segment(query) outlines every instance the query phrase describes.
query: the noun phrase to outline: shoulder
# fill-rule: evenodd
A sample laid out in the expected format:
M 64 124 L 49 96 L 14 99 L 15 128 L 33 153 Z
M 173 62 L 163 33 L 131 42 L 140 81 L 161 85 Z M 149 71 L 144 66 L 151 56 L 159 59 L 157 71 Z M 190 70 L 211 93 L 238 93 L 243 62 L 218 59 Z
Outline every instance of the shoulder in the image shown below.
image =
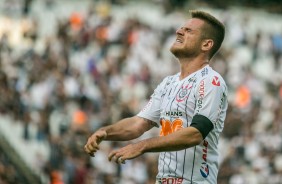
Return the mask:
M 169 88 L 170 84 L 171 84 L 176 81 L 177 75 L 176 73 L 175 75 L 171 75 L 164 78 L 163 79 L 157 86 L 155 89 L 154 94 L 160 94 L 167 90 Z
M 164 78 L 164 80 L 169 81 L 174 81 L 178 78 L 176 77 L 179 77 L 179 73 L 175 73 L 177 74 L 170 75 Z
M 221 75 L 210 67 L 211 66 L 206 66 L 197 73 L 197 86 L 203 86 L 203 85 L 207 87 L 216 88 L 222 88 L 223 91 L 227 91 L 227 87 L 225 81 Z
M 217 71 L 213 70 L 213 68 L 209 66 L 202 68 L 201 70 L 198 74 L 198 76 L 197 74 L 198 80 L 199 82 L 203 80 L 206 80 L 211 82 L 212 84 L 217 86 L 226 85 L 224 80 L 223 78 Z
M 160 84 L 165 86 L 170 84 L 176 81 L 176 80 L 179 75 L 179 73 L 176 74 L 167 76 L 164 78 L 163 79 L 161 83 Z

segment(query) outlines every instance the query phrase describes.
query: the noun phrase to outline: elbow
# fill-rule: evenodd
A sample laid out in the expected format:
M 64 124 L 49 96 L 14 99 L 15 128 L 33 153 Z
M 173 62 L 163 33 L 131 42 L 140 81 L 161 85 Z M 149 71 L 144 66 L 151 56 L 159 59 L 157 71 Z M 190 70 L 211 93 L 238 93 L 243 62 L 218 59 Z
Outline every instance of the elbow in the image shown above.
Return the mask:
M 190 143 L 191 147 L 196 146 L 200 144 L 201 144 L 202 140 L 203 142 L 203 137 L 202 137 L 201 133 L 198 134 L 193 137 L 193 140 L 192 138 Z
M 201 138 L 196 139 L 195 141 L 195 145 L 197 145 L 201 144 L 201 143 L 203 140 L 202 136 Z
M 200 144 L 201 144 L 201 143 L 203 140 L 205 136 L 206 135 L 202 135 L 204 134 L 200 132 L 197 128 L 193 127 L 189 127 L 189 130 L 193 133 L 189 134 L 192 136 L 189 136 L 190 138 L 189 137 L 190 143 L 191 148 L 192 146 L 196 146 Z

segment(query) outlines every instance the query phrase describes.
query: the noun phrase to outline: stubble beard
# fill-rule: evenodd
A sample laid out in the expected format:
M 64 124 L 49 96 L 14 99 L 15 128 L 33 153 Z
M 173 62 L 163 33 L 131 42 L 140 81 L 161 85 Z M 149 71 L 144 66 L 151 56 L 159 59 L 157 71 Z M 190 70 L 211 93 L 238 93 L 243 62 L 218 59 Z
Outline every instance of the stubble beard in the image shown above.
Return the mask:
M 198 46 L 196 46 L 192 48 L 176 47 L 178 46 L 172 45 L 170 49 L 170 51 L 175 57 L 179 59 L 182 58 L 191 58 L 196 57 L 199 53 L 199 51 Z
M 170 51 L 175 57 L 179 59 L 179 58 L 183 58 L 190 57 L 192 53 L 190 53 L 190 51 L 186 49 L 182 48 L 174 47 L 176 46 L 171 46 Z

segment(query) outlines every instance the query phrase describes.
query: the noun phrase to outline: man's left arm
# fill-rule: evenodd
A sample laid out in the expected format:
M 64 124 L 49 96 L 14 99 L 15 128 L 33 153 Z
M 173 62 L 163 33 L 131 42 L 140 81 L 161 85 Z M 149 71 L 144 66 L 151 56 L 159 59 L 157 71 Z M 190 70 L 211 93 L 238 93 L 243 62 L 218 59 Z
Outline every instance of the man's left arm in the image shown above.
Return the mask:
M 201 143 L 203 139 L 202 133 L 196 128 L 194 127 L 187 127 L 165 136 L 155 137 L 143 140 L 139 142 L 132 144 L 130 144 L 124 147 L 117 150 L 112 151 L 109 155 L 109 160 L 111 161 L 112 160 L 118 163 L 122 163 L 126 160 L 129 160 L 137 157 L 147 152 L 160 152 L 177 151 L 192 147 Z

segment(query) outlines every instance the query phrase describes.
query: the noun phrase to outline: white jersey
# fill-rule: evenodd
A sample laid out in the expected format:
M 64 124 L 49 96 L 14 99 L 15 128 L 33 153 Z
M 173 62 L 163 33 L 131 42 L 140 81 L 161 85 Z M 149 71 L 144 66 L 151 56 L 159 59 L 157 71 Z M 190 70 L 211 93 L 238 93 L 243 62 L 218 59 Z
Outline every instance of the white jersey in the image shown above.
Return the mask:
M 159 156 L 159 160 L 157 180 L 165 184 L 186 184 L 191 183 L 204 184 L 208 183 L 213 184 L 217 183 L 218 165 L 219 154 L 218 151 L 218 141 L 220 132 L 222 132 L 228 104 L 227 101 L 227 87 L 222 77 L 208 65 L 203 68 L 193 73 L 179 81 L 179 73 L 175 75 L 166 77 L 158 86 L 155 90 L 150 100 L 143 110 L 137 115 L 155 122 L 161 127 L 160 136 L 164 136 L 183 128 L 190 126 L 192 119 L 195 115 L 202 115 L 209 119 L 213 124 L 213 128 L 205 138 L 200 145 L 180 151 L 168 152 L 161 152 Z

